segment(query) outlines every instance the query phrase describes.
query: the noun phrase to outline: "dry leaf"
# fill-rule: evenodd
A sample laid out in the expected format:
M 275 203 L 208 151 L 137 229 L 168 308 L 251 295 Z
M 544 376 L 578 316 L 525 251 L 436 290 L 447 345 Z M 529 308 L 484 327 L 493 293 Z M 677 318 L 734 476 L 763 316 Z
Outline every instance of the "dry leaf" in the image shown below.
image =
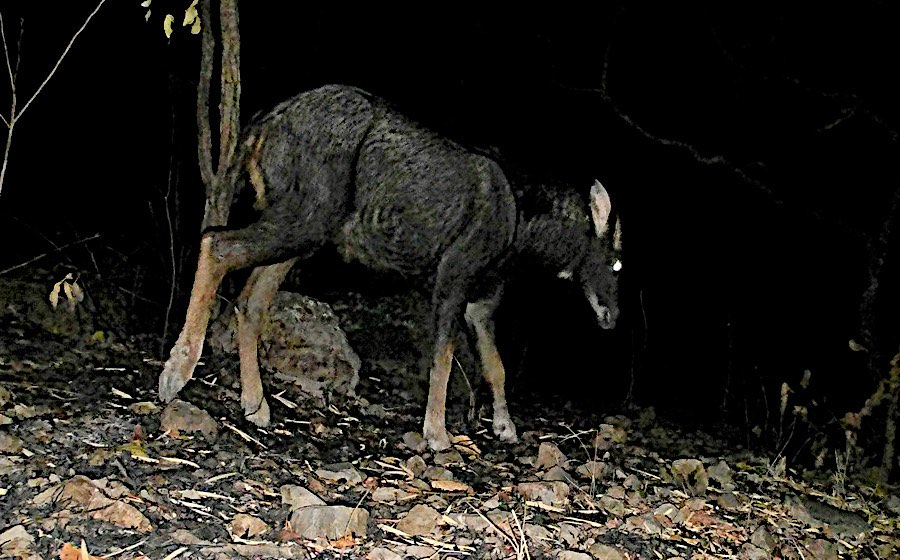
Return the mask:
M 450 480 L 432 480 L 431 485 L 434 489 L 449 492 L 468 492 L 472 490 L 470 486 L 462 482 Z

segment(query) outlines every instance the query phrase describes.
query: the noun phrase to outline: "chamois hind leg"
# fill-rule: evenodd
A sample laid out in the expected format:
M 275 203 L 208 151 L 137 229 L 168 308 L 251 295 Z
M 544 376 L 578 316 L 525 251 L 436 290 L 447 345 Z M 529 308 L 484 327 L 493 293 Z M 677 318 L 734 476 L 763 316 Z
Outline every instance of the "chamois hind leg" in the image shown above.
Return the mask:
M 259 264 L 265 261 L 293 256 L 314 245 L 318 247 L 322 242 L 298 238 L 301 229 L 273 222 L 259 222 L 239 230 L 210 232 L 204 235 L 201 242 L 198 264 L 184 326 L 172 350 L 159 379 L 159 391 L 160 399 L 167 402 L 172 400 L 191 378 L 201 355 L 216 292 L 226 272 Z
M 516 429 L 508 410 L 505 393 L 505 385 L 506 373 L 495 342 L 494 325 L 492 316 L 499 301 L 499 291 L 494 297 L 470 303 L 466 306 L 465 317 L 466 321 L 475 332 L 477 337 L 477 346 L 481 361 L 483 374 L 491 388 L 493 396 L 493 430 L 496 436 L 502 441 L 512 443 L 518 441 Z
M 237 336 L 240 360 L 241 382 L 241 404 L 246 419 L 261 427 L 269 426 L 270 421 L 270 411 L 265 397 L 260 375 L 258 359 L 258 343 L 262 322 L 266 319 L 269 308 L 280 286 L 289 270 L 296 263 L 297 257 L 280 263 L 254 268 L 239 298 L 235 308 L 237 319 Z

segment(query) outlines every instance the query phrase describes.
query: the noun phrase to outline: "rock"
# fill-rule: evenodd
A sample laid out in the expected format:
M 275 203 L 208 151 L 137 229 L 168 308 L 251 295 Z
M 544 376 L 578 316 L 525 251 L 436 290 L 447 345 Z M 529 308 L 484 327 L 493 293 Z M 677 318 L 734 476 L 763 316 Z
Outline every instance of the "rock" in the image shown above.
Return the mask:
M 524 534 L 530 539 L 535 542 L 549 541 L 553 539 L 553 533 L 544 527 L 544 526 L 531 523 L 526 523 L 524 526 Z
M 545 472 L 541 478 L 546 481 L 556 481 L 567 482 L 573 479 L 568 475 L 568 474 L 562 467 L 558 466 L 554 466 Z
M 595 543 L 589 547 L 590 554 L 597 560 L 626 560 L 626 556 L 617 549 L 611 546 L 600 543 Z
M 418 545 L 410 545 L 405 547 L 405 556 L 408 558 L 414 558 L 429 559 L 437 556 L 437 552 L 433 547 Z
M 640 490 L 643 486 L 641 481 L 639 477 L 633 474 L 631 474 L 626 477 L 622 483 L 622 486 L 630 490 Z
M 160 421 L 162 430 L 168 432 L 200 432 L 208 439 L 214 439 L 217 433 L 218 427 L 215 421 L 206 411 L 179 399 L 174 399 L 162 412 Z
M 372 499 L 377 502 L 384 503 L 398 503 L 416 496 L 416 494 L 410 493 L 394 487 L 378 487 L 372 494 Z
M 814 560 L 838 560 L 838 555 L 836 546 L 832 542 L 822 539 L 807 538 L 802 543 L 808 554 L 807 558 Z
M 454 478 L 453 473 L 443 467 L 437 466 L 427 467 L 423 474 L 425 479 L 432 480 L 453 480 Z
M 401 531 L 409 535 L 423 535 L 428 534 L 435 530 L 442 521 L 441 514 L 432 507 L 420 504 L 413 507 L 397 524 L 396 528 Z
M 766 552 L 766 553 L 771 554 L 777 544 L 773 536 L 768 532 L 764 526 L 759 526 L 753 533 L 750 539 L 750 543 Z
M 322 398 L 326 391 L 353 396 L 359 379 L 360 359 L 349 343 L 330 305 L 300 294 L 278 291 L 261 328 L 258 360 L 261 367 L 275 372 L 277 378 L 296 384 L 306 393 Z M 212 324 L 207 341 L 212 349 L 236 354 L 235 336 L 237 320 L 231 308 Z
M 232 536 L 242 538 L 252 538 L 266 533 L 271 529 L 267 524 L 257 517 L 245 514 L 236 514 L 229 526 L 229 530 Z
M 592 560 L 592 558 L 589 554 L 581 552 L 571 550 L 567 550 L 561 552 L 556 556 L 557 560 Z
M 421 477 L 425 470 L 427 465 L 422 457 L 418 455 L 409 458 L 406 462 L 406 468 L 410 470 L 415 477 Z
M 351 485 L 360 484 L 365 478 L 349 463 L 339 463 L 337 464 L 327 465 L 316 470 L 317 476 L 333 483 L 338 483 L 345 482 Z
M 708 475 L 702 463 L 696 459 L 681 459 L 673 462 L 672 467 L 672 473 L 676 483 L 680 484 L 690 496 L 704 495 L 708 486 Z
M 17 454 L 21 452 L 23 448 L 23 443 L 21 439 L 11 434 L 4 432 L 0 432 L 0 453 L 13 454 Z
M 738 510 L 742 507 L 736 495 L 731 492 L 726 492 L 717 497 L 716 501 L 719 506 L 726 510 L 733 511 Z
M 627 432 L 623 428 L 609 424 L 601 424 L 598 429 L 598 432 L 594 442 L 596 450 L 605 451 L 615 445 L 624 443 L 627 439 Z
M 290 520 L 293 531 L 310 540 L 321 538 L 332 540 L 338 539 L 349 533 L 359 537 L 365 537 L 369 515 L 367 510 L 351 508 L 346 506 L 309 506 L 298 509 L 292 513 Z
M 542 481 L 540 482 L 531 482 L 521 483 L 516 487 L 519 493 L 528 500 L 533 501 L 539 501 L 548 505 L 557 506 L 564 506 L 568 501 L 569 486 L 566 483 L 557 481 Z
M 679 519 L 684 520 L 678 507 L 670 503 L 664 503 L 656 508 L 654 512 L 654 518 L 663 525 L 669 527 L 679 522 Z
M 437 453 L 434 458 L 434 464 L 442 466 L 447 466 L 457 464 L 464 464 L 462 457 L 456 449 L 453 448 Z
M 801 505 L 812 519 L 811 525 L 826 524 L 837 534 L 845 538 L 858 536 L 871 531 L 871 525 L 858 513 L 841 509 L 815 499 L 803 496 L 800 500 Z
M 381 547 L 377 547 L 373 549 L 366 555 L 365 560 L 403 560 L 403 557 L 396 553 L 386 548 Z
M 209 546 L 213 544 L 211 542 L 200 538 L 187 530 L 183 529 L 176 529 L 170 536 L 175 543 L 186 546 Z
M 12 398 L 11 393 L 6 389 L 2 386 L 0 386 L 0 407 L 4 407 L 7 403 L 11 402 Z
M 592 480 L 596 480 L 605 478 L 609 472 L 610 468 L 605 462 L 599 461 L 589 461 L 577 467 L 576 473 L 583 478 Z
M 715 465 L 712 465 L 707 471 L 710 479 L 718 483 L 723 490 L 730 491 L 735 488 L 730 468 L 726 462 L 723 460 Z
M 535 461 L 535 467 L 539 469 L 547 469 L 556 466 L 564 466 L 567 460 L 566 456 L 562 453 L 556 445 L 548 442 L 545 442 L 540 444 L 540 445 L 537 457 Z
M 572 547 L 579 546 L 584 538 L 583 534 L 582 527 L 570 523 L 564 522 L 558 524 L 559 537 L 567 546 Z
M 402 440 L 405 446 L 417 453 L 422 453 L 426 448 L 426 443 L 423 437 L 419 432 L 410 432 L 403 433 Z
M 744 543 L 739 553 L 738 558 L 741 560 L 769 560 L 773 557 L 764 550 L 750 543 Z
M 326 505 L 326 502 L 304 487 L 296 485 L 285 485 L 280 488 L 282 499 L 282 504 L 290 507 L 291 511 L 304 507 L 320 505 Z
M 34 537 L 30 535 L 22 525 L 15 525 L 0 534 L 0 551 L 5 558 L 12 558 L 26 560 L 41 558 L 35 554 L 34 549 L 35 542 Z
M 605 495 L 600 498 L 599 503 L 600 507 L 609 514 L 615 517 L 624 517 L 625 513 L 625 506 L 624 501 Z

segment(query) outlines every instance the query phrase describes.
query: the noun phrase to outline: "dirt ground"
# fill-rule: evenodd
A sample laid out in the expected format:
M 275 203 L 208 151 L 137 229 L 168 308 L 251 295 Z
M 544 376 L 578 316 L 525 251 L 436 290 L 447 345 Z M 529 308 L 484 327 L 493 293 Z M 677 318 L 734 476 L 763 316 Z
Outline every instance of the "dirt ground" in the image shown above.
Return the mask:
M 686 432 L 645 409 L 604 416 L 543 395 L 517 394 L 510 406 L 521 440 L 508 446 L 493 439 L 487 409 L 479 405 L 470 424 L 462 421 L 470 409 L 465 399 L 454 403 L 450 430 L 458 436 L 454 450 L 436 454 L 426 450 L 419 434 L 424 403 L 417 392 L 387 377 L 388 367 L 360 351 L 364 364 L 356 398 L 309 399 L 294 385 L 266 377 L 274 425 L 262 430 L 244 421 L 238 401 L 236 359 L 207 358 L 174 407 L 167 408 L 155 398 L 158 337 L 151 335 L 123 335 L 104 330 L 95 312 L 50 310 L 46 297 L 51 285 L 21 283 L 0 287 L 0 473 L 0 558 L 371 558 L 558 558 L 562 559 L 687 558 L 900 558 L 900 499 L 895 488 L 861 483 L 835 474 L 798 473 L 778 459 L 749 453 L 723 433 Z M 349 298 L 335 309 L 352 310 L 364 302 Z M 412 368 L 409 352 L 397 358 Z

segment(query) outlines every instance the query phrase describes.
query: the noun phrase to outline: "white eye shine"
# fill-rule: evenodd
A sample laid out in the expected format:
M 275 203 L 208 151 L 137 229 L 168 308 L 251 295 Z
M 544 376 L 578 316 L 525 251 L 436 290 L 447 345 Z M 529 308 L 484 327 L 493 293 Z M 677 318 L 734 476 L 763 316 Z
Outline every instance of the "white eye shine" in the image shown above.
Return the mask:
M 616 260 L 612 266 L 612 270 L 615 272 L 619 272 L 622 269 L 623 265 L 621 261 L 620 260 Z

